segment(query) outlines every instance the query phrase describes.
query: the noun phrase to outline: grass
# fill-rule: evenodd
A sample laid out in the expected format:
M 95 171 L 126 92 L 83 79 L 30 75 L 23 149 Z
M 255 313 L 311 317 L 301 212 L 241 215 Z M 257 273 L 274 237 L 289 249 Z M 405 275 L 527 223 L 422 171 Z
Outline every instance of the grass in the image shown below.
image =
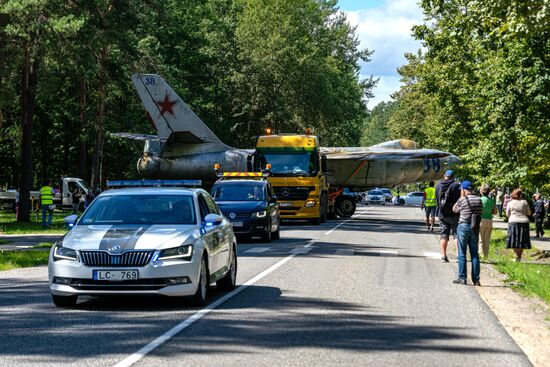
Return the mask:
M 493 229 L 492 234 L 489 259 L 493 262 L 496 269 L 507 276 L 507 282 L 512 284 L 513 288 L 527 295 L 536 295 L 550 305 L 550 262 L 533 263 L 524 262 L 532 259 L 530 255 L 537 250 L 533 249 L 523 251 L 522 262 L 518 263 L 515 262 L 515 255 L 512 249 L 506 249 L 506 231 L 499 229 Z
M 8 270 L 18 268 L 39 266 L 40 265 L 46 265 L 48 261 L 49 252 L 41 250 L 33 250 L 23 251 L 17 250 L 15 251 L 0 251 L 0 271 Z
M 53 245 L 53 243 L 49 242 L 42 242 L 44 243 L 40 243 L 32 247 L 32 248 L 37 249 L 46 248 L 48 249 L 52 247 Z
M 58 234 L 62 234 L 66 232 L 65 225 L 63 219 L 70 214 L 70 212 L 54 211 L 52 225 L 50 229 L 43 228 L 41 225 L 41 213 L 38 213 L 38 217 L 35 213 L 31 213 L 31 223 L 20 223 L 16 221 L 15 215 L 12 211 L 2 210 L 0 212 L 0 233 L 7 234 L 21 234 L 21 235 L 29 233 Z

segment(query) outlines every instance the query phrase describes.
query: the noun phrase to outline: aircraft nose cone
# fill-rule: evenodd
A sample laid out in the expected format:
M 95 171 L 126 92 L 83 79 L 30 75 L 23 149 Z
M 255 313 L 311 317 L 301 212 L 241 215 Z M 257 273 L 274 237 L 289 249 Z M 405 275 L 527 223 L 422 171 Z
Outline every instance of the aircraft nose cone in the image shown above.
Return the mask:
M 143 155 L 137 162 L 137 169 L 139 173 L 143 176 L 147 178 L 154 178 L 159 170 L 160 162 L 158 158 L 147 155 Z
M 453 169 L 463 164 L 462 160 L 456 156 L 452 154 L 450 155 L 449 155 L 447 159 L 448 167 L 451 169 Z

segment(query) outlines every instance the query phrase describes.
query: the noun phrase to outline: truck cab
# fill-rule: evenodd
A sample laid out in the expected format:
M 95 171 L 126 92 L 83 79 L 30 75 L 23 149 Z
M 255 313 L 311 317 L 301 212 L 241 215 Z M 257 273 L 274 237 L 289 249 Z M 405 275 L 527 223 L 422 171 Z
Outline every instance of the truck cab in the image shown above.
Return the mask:
M 281 219 L 305 219 L 316 225 L 327 220 L 328 188 L 325 173 L 326 161 L 320 152 L 318 139 L 315 135 L 281 134 L 260 136 L 257 141 L 256 148 L 251 164 L 254 171 L 261 171 L 270 170 L 268 179 L 272 186 L 278 199 Z
M 70 177 L 66 177 L 60 182 L 61 186 L 59 189 L 55 189 L 54 203 L 58 209 L 72 209 L 72 194 L 76 188 L 82 190 L 83 196 L 79 199 L 82 204 L 85 200 L 85 195 L 91 191 L 91 189 L 86 183 L 83 179 Z

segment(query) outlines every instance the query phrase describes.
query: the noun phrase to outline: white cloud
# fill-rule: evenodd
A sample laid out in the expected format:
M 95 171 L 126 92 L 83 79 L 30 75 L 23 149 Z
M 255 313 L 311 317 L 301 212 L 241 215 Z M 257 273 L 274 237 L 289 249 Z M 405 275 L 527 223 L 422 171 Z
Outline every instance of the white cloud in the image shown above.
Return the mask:
M 389 95 L 399 89 L 399 80 L 397 68 L 406 63 L 404 52 L 416 52 L 422 45 L 411 36 L 413 25 L 422 23 L 423 14 L 416 0 L 387 0 L 383 7 L 351 11 L 346 11 L 345 13 L 350 24 L 357 27 L 356 32 L 361 43 L 359 47 L 374 50 L 371 61 L 361 65 L 361 75 L 372 75 L 380 78 L 378 85 L 374 90 L 375 98 L 369 102 L 370 109 L 381 101 L 391 99 Z

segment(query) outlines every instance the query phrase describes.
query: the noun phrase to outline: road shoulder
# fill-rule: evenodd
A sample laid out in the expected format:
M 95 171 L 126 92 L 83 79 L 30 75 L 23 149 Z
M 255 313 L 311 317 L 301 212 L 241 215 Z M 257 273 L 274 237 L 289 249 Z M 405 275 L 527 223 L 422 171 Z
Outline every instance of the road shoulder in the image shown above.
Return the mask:
M 498 271 L 488 264 L 482 264 L 483 287 L 475 287 L 481 297 L 494 313 L 508 333 L 526 354 L 535 367 L 550 366 L 550 326 L 550 320 L 546 319 L 550 309 L 543 301 L 537 298 L 522 296 L 505 284 L 506 276 Z

